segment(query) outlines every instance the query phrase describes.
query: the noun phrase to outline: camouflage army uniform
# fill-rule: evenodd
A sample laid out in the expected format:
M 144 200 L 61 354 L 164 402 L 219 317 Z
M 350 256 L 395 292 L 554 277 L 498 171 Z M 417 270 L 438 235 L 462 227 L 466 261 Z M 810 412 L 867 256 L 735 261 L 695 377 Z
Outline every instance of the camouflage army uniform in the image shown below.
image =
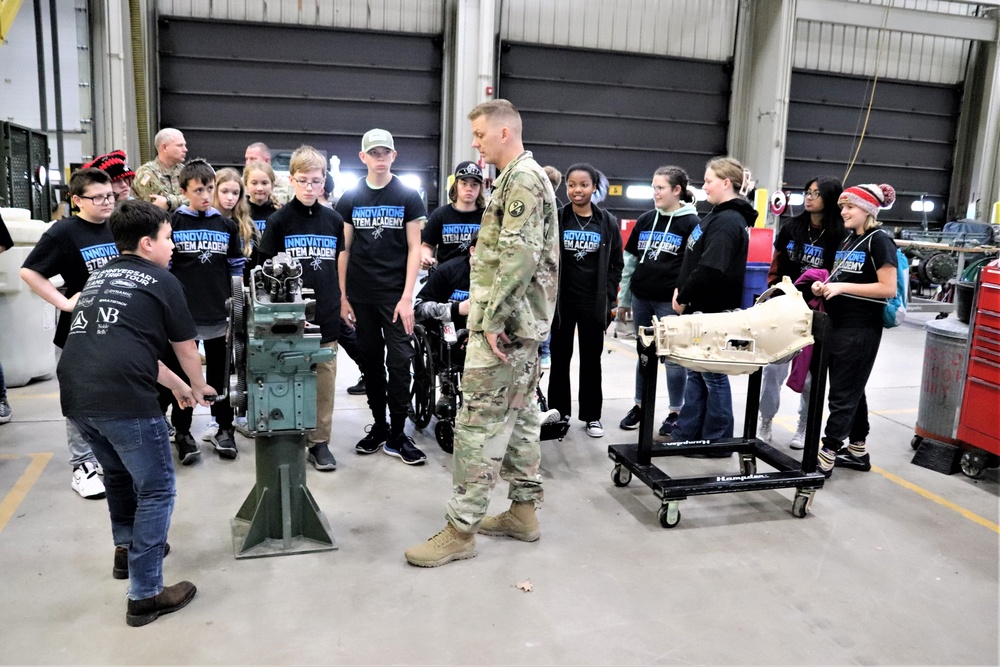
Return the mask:
M 508 164 L 495 181 L 493 195 L 483 215 L 476 251 L 471 259 L 469 337 L 462 383 L 463 405 L 457 419 L 454 447 L 453 496 L 447 506 L 447 518 L 459 532 L 474 532 L 485 515 L 496 479 L 496 463 L 502 462 L 499 475 L 510 482 L 509 498 L 518 502 L 536 502 L 542 500 L 539 435 L 541 418 L 533 394 L 539 378 L 539 344 L 547 338 L 556 300 L 559 250 L 555 196 L 549 179 L 527 151 Z M 506 333 L 511 343 L 497 342 L 509 361 L 503 363 L 492 351 L 484 333 Z
M 179 163 L 172 168 L 165 167 L 158 159 L 155 158 L 137 168 L 132 187 L 132 192 L 135 198 L 150 202 L 150 195 L 156 194 L 167 199 L 169 211 L 173 211 L 180 206 L 189 204 L 188 200 L 182 196 L 179 177 L 183 164 Z
M 294 195 L 289 178 L 277 173 L 272 189 L 272 195 L 278 205 L 282 206 L 288 203 Z

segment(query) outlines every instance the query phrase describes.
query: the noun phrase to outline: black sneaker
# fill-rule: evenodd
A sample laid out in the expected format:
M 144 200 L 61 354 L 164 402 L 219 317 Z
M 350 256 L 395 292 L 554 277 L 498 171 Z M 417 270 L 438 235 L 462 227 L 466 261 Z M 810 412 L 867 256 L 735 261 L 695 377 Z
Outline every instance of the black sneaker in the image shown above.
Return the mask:
M 624 430 L 634 430 L 639 427 L 642 417 L 641 407 L 637 405 L 634 405 L 623 419 L 619 423 L 620 428 Z
M 859 457 L 852 453 L 847 447 L 836 454 L 835 462 L 836 467 L 841 467 L 861 471 L 871 471 L 870 455 L 866 453 Z
M 328 448 L 328 443 L 327 442 L 317 443 L 309 447 L 307 451 L 307 459 L 314 467 L 317 471 L 332 471 L 336 470 L 337 464 L 335 458 Z
M 398 458 L 404 463 L 408 465 L 423 465 L 426 461 L 426 455 L 419 449 L 415 445 L 413 440 L 405 434 L 400 434 L 392 437 L 384 443 L 383 450 L 385 454 Z
M 383 443 L 389 438 L 389 425 L 383 422 L 382 424 L 373 424 L 366 427 L 367 435 L 356 444 L 356 453 L 364 455 L 373 454 L 378 452 Z
M 668 436 L 672 432 L 676 425 L 679 417 L 679 412 L 670 412 L 661 425 L 658 432 L 660 436 Z
M 220 429 L 216 436 L 212 439 L 215 448 L 221 458 L 229 460 L 235 459 L 238 453 L 232 430 L 226 429 Z
M 182 465 L 191 465 L 200 457 L 201 453 L 197 444 L 190 433 L 182 433 L 178 432 L 175 437 L 175 445 L 177 449 L 179 458 Z
M 358 382 L 354 385 L 347 388 L 347 393 L 351 395 L 362 395 L 366 394 L 366 387 L 364 375 L 362 374 L 359 378 Z

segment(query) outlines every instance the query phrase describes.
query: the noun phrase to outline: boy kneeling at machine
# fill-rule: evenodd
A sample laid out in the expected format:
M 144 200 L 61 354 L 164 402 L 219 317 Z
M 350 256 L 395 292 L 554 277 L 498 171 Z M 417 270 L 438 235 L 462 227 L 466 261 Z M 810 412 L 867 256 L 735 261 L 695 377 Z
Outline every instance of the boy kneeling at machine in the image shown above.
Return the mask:
M 110 228 L 120 255 L 92 274 L 81 292 L 73 312 L 69 334 L 57 369 L 63 413 L 80 432 L 105 470 L 105 485 L 116 551 L 115 576 L 126 564 L 130 581 L 126 620 L 129 626 L 145 625 L 188 604 L 197 591 L 194 585 L 186 581 L 163 587 L 162 565 L 175 494 L 175 480 L 167 425 L 158 403 L 156 382 L 170 389 L 181 406 L 207 405 L 206 397 L 217 393 L 204 382 L 195 340 L 196 330 L 181 284 L 167 269 L 173 248 L 171 225 L 166 213 L 147 201 L 125 201 L 110 215 Z M 171 347 L 192 386 L 188 385 L 159 361 Z

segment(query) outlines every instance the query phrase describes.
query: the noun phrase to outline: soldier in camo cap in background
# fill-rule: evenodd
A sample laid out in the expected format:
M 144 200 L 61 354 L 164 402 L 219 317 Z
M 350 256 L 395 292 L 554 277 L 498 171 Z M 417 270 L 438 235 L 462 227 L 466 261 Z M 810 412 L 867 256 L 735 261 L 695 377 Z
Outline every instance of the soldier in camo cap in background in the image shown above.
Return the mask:
M 447 526 L 431 539 L 405 552 L 409 564 L 432 568 L 454 560 L 475 557 L 475 532 L 535 542 L 540 534 L 535 510 L 542 497 L 540 470 L 540 414 L 533 395 L 539 379 L 539 344 L 548 337 L 556 299 L 559 251 L 555 197 L 549 178 L 522 144 L 520 115 L 508 101 L 500 99 L 479 104 L 470 114 L 475 147 L 485 161 L 501 170 L 494 183 L 492 197 L 483 216 L 479 238 L 471 264 L 470 288 L 469 339 L 463 378 L 463 405 L 457 420 L 454 447 L 453 496 L 447 505 Z M 499 475 L 510 482 L 511 509 L 494 517 L 485 516 L 496 479 L 496 466 L 502 462 Z

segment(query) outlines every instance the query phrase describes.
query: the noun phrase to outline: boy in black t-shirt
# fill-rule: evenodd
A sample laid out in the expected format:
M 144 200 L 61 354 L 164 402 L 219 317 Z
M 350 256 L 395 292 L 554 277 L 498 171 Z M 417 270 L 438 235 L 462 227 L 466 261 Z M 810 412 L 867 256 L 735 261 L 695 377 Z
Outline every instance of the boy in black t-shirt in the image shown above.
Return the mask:
M 356 444 L 358 454 L 371 454 L 380 450 L 410 465 L 424 464 L 426 457 L 403 431 L 409 402 L 410 366 L 413 350 L 410 342 L 414 321 L 412 299 L 421 257 L 420 226 L 427 213 L 418 193 L 402 184 L 390 171 L 396 154 L 391 133 L 375 128 L 364 135 L 359 156 L 368 169 L 367 176 L 339 200 L 336 209 L 344 219 L 345 250 L 341 259 L 342 316 L 350 324 L 356 325 L 365 361 L 366 392 L 374 423 L 367 436 Z M 380 362 L 384 357 L 388 373 L 388 385 Z M 384 422 L 387 404 L 391 423 Z
M 450 203 L 434 210 L 429 217 L 421 235 L 422 243 L 421 268 L 428 269 L 456 257 L 469 255 L 473 235 L 478 233 L 485 208 L 485 201 L 482 190 L 483 180 L 482 171 L 476 163 L 470 161 L 460 162 L 456 168 L 453 181 L 448 192 Z
M 203 381 L 195 339 L 196 331 L 179 281 L 166 270 L 173 246 L 168 215 L 146 201 L 124 201 L 111 216 L 110 227 L 121 254 L 91 276 L 76 301 L 66 345 L 57 368 L 63 412 L 93 449 L 104 470 L 115 549 L 114 577 L 130 579 L 126 620 L 129 626 L 142 626 L 189 603 L 197 591 L 194 585 L 186 581 L 164 588 L 162 564 L 176 489 L 167 426 L 157 401 L 157 383 L 170 388 L 180 405 L 206 404 L 204 397 L 216 392 Z M 172 350 L 191 383 L 191 387 L 159 361 L 168 348 Z
M 211 439 L 221 459 L 234 459 L 238 454 L 233 434 L 233 412 L 228 399 L 229 378 L 224 376 L 227 347 L 228 310 L 225 302 L 231 295 L 231 277 L 242 277 L 245 258 L 241 251 L 241 241 L 237 224 L 212 207 L 215 184 L 215 171 L 205 160 L 193 159 L 182 168 L 179 178 L 182 194 L 190 203 L 178 207 L 172 217 L 174 250 L 170 270 L 185 287 L 188 305 L 197 329 L 197 338 L 204 343 L 207 375 L 211 385 L 219 387 L 223 393 L 210 409 L 219 429 Z M 182 464 L 194 463 L 200 453 L 190 432 L 193 410 L 173 403 L 172 422 L 177 431 L 175 442 Z
M 42 235 L 20 270 L 20 276 L 32 290 L 60 311 L 53 343 L 62 349 L 70 329 L 71 315 L 79 294 L 90 275 L 119 254 L 107 222 L 115 204 L 112 181 L 108 174 L 95 168 L 77 170 L 71 176 L 69 188 L 72 203 L 79 210 L 78 214 L 55 223 Z M 71 422 L 66 420 L 67 440 L 73 472 L 71 487 L 85 499 L 105 498 L 105 490 L 93 452 Z M 61 274 L 65 285 L 65 297 L 49 279 Z
M 314 321 L 321 329 L 321 346 L 333 348 L 336 354 L 341 329 L 341 290 L 338 257 L 344 248 L 344 226 L 342 217 L 335 211 L 320 204 L 318 200 L 324 186 L 326 161 L 321 154 L 310 146 L 301 146 L 292 155 L 290 162 L 290 179 L 294 196 L 288 203 L 268 218 L 260 249 L 262 262 L 284 251 L 301 264 L 303 287 L 315 290 L 316 310 Z M 319 471 L 336 470 L 336 461 L 329 449 L 332 427 L 336 365 L 336 355 L 331 360 L 317 365 L 316 382 L 317 426 L 309 435 L 308 461 Z

